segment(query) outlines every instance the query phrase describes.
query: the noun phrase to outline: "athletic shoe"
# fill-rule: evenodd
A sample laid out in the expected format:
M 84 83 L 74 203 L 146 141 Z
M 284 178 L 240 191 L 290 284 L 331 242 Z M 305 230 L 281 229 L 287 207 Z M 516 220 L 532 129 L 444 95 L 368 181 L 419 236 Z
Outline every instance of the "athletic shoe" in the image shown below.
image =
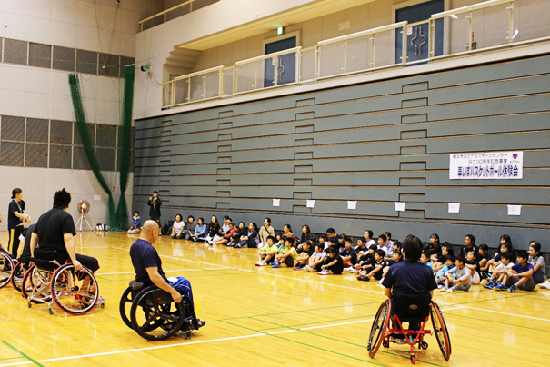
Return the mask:
M 484 288 L 489 289 L 493 289 L 495 286 L 495 284 L 493 280 L 489 280 L 485 285 L 484 283 Z
M 302 268 L 294 267 L 293 270 L 296 271 L 301 271 L 304 269 Z
M 382 279 L 378 281 L 377 284 L 383 284 L 384 279 Z
M 305 268 L 307 271 L 311 272 L 315 271 L 308 265 L 306 265 Z
M 502 291 L 506 290 L 505 284 L 502 283 L 497 285 L 494 288 L 494 290 L 498 291 Z
M 354 267 L 351 266 L 345 269 L 345 270 L 351 273 L 355 273 L 356 271 Z
M 442 292 L 447 292 L 448 290 L 448 288 L 446 287 L 442 287 L 444 288 L 440 288 L 439 291 Z
M 443 289 L 446 287 L 442 284 L 439 284 L 437 287 L 439 290 Z
M 512 293 L 516 291 L 516 286 L 515 284 L 513 285 L 508 288 L 508 292 Z
M 328 270 L 325 269 L 321 271 L 316 274 L 322 275 L 326 275 L 329 274 Z
M 257 262 L 256 261 L 255 266 L 265 266 L 266 265 L 265 262 Z
M 447 291 L 449 293 L 451 293 L 455 291 L 455 287 L 450 287 L 452 288 L 448 288 Z
M 280 268 L 281 266 L 279 262 L 274 262 L 271 264 L 272 268 Z

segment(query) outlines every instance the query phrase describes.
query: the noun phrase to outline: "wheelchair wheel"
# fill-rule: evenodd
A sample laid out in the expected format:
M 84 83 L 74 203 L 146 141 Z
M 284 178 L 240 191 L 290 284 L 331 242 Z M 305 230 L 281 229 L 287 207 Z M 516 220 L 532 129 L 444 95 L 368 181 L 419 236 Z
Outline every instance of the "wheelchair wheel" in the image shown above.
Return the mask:
M 180 330 L 185 318 L 185 314 L 183 302 L 175 303 L 172 299 L 170 294 L 161 290 L 154 286 L 150 286 L 138 294 L 132 304 L 130 312 L 131 320 L 133 328 L 140 336 L 149 341 L 162 341 L 167 339 Z
M 432 301 L 432 306 L 430 310 L 431 317 L 434 329 L 434 333 L 439 346 L 442 353 L 446 361 L 448 361 L 450 357 L 452 349 L 450 340 L 443 316 L 437 304 Z
M 89 269 L 82 267 L 82 270 L 76 271 L 73 264 L 65 264 L 56 270 L 51 281 L 50 285 L 54 303 L 62 310 L 67 313 L 75 315 L 80 315 L 88 312 L 93 309 L 97 301 L 99 293 L 97 282 L 93 274 Z
M 127 326 L 133 330 L 132 322 L 130 321 L 129 317 L 132 304 L 131 293 L 132 289 L 129 285 L 122 295 L 119 305 L 119 310 L 121 317 L 123 321 Z
M 23 281 L 24 276 L 26 271 L 25 264 L 21 262 L 18 262 L 14 264 L 14 268 L 12 274 L 12 279 L 11 279 L 13 287 L 19 292 L 21 292 L 21 288 Z
M 374 357 L 377 351 L 385 338 L 384 337 L 390 320 L 391 304 L 390 300 L 387 300 L 383 303 L 382 303 L 377 312 L 371 329 L 368 341 L 367 349 L 371 358 L 375 358 Z
M 38 270 L 34 264 L 25 272 L 22 283 L 21 290 L 23 297 L 30 302 L 39 303 L 51 302 L 51 294 L 49 288 L 49 284 L 51 275 L 47 272 L 42 271 Z M 34 294 L 43 287 L 45 292 L 46 293 L 38 294 Z M 32 299 L 28 300 L 30 296 Z
M 0 289 L 5 287 L 11 280 L 12 275 L 14 267 L 14 263 L 10 256 L 6 253 L 0 250 Z

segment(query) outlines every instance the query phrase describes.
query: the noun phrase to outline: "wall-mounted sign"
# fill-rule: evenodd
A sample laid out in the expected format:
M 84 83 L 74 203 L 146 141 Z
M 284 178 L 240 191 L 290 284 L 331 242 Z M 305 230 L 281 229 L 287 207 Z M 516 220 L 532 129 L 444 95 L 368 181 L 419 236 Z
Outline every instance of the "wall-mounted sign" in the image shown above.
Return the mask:
M 449 173 L 449 179 L 523 179 L 523 151 L 515 151 L 513 152 L 468 153 L 454 154 L 450 154 Z

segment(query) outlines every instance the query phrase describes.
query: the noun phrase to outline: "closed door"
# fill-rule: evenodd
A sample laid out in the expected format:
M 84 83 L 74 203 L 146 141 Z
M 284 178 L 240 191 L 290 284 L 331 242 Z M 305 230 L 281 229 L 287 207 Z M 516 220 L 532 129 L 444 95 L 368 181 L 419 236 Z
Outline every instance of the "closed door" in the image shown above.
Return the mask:
M 265 68 L 264 87 L 275 86 L 275 79 L 277 79 L 277 85 L 289 84 L 295 82 L 295 54 L 290 54 L 286 55 L 278 56 L 277 70 L 275 70 L 275 66 L 272 59 L 265 59 Z M 296 47 L 296 37 L 294 36 L 274 42 L 265 45 L 265 53 L 266 55 L 289 49 Z
M 407 62 L 415 61 L 425 59 L 429 57 L 429 31 L 430 33 L 429 23 L 422 23 L 424 24 L 415 25 L 407 28 Z M 434 14 L 445 11 L 444 0 L 434 0 L 428 2 L 412 6 L 397 9 L 395 14 L 396 22 L 406 21 L 410 24 L 423 21 L 428 19 Z M 443 18 L 435 20 L 435 56 L 443 55 Z M 396 32 L 395 39 L 395 63 L 398 64 L 402 62 L 403 39 L 401 32 Z

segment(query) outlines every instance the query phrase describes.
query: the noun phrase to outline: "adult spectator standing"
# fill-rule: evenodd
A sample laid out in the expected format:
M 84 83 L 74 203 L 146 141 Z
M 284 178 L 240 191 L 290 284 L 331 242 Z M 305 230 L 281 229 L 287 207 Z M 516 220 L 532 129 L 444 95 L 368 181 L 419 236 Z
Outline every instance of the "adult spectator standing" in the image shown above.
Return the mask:
M 8 233 L 9 231 L 8 249 L 11 249 L 13 259 L 17 258 L 19 245 L 20 243 L 19 236 L 24 232 L 24 224 L 31 222 L 31 217 L 24 213 L 25 207 L 25 202 L 22 200 L 23 196 L 23 191 L 19 187 L 12 190 L 12 200 L 9 204 L 8 209 Z
M 156 250 L 153 245 L 156 241 L 158 228 L 153 221 L 149 220 L 144 223 L 139 239 L 134 242 L 130 249 L 130 255 L 135 271 L 135 277 L 136 281 L 145 283 L 146 286 L 154 284 L 159 288 L 171 294 L 174 301 L 178 303 L 182 301 L 182 295 L 186 299 L 188 306 L 186 313 L 193 317 L 193 326 L 197 330 L 206 323 L 196 318 L 194 305 L 193 294 L 190 282 L 183 277 L 176 277 L 167 279 L 162 268 L 162 262 Z
M 154 191 L 152 196 L 151 196 L 146 204 L 150 206 L 149 215 L 150 215 L 150 219 L 156 222 L 160 229 L 161 227 L 160 219 L 161 215 L 160 208 L 162 204 L 162 201 L 158 195 L 158 191 Z M 160 231 L 159 234 L 160 236 Z
M 99 269 L 98 261 L 93 257 L 75 253 L 75 247 L 73 237 L 76 233 L 74 220 L 67 210 L 71 201 L 71 194 L 63 190 L 55 192 L 53 208 L 40 216 L 37 222 L 31 238 L 30 249 L 31 256 L 35 258 L 36 246 L 38 242 L 40 245 L 39 252 L 36 257 L 45 260 L 54 260 L 61 264 L 68 261 L 72 262 L 76 271 L 81 270 L 83 265 L 94 273 Z

